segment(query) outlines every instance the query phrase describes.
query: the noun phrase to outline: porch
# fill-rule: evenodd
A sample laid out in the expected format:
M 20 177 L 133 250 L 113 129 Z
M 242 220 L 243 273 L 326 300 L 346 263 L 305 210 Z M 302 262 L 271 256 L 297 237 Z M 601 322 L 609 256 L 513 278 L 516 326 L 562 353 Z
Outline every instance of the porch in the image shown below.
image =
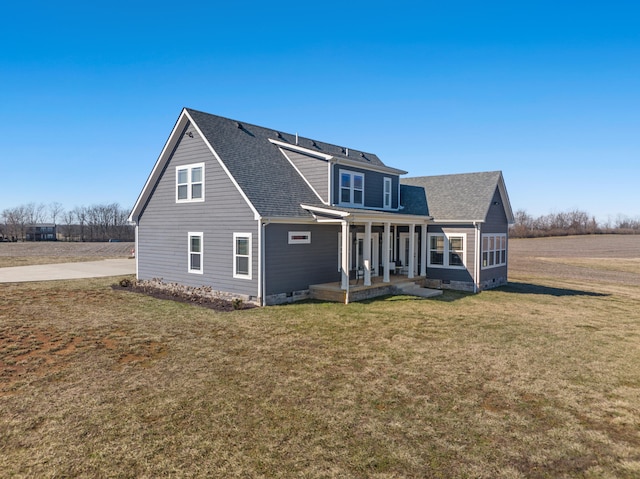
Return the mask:
M 310 298 L 327 301 L 346 303 L 356 301 L 361 301 L 381 296 L 395 294 L 404 294 L 417 296 L 426 298 L 441 295 L 443 291 L 439 290 L 429 289 L 424 287 L 426 276 L 417 276 L 413 278 L 409 278 L 405 275 L 392 275 L 386 283 L 383 276 L 375 276 L 371 277 L 371 285 L 365 285 L 361 278 L 359 281 L 351 279 L 347 290 L 343 289 L 341 282 L 335 282 L 311 285 L 309 286 Z

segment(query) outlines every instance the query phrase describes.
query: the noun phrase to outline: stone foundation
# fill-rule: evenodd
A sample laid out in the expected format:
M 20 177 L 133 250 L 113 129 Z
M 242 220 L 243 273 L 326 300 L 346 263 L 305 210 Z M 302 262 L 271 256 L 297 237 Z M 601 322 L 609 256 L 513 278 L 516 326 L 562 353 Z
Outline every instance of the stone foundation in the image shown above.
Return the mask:
M 265 296 L 265 304 L 270 305 L 287 304 L 311 298 L 310 297 L 310 293 L 308 289 L 306 290 L 302 290 L 286 293 L 281 293 L 269 295 Z

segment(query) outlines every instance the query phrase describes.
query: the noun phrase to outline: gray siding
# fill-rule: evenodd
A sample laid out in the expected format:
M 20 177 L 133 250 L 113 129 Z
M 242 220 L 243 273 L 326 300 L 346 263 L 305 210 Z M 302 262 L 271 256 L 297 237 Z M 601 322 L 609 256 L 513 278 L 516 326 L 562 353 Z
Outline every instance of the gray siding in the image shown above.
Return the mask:
M 333 203 L 337 205 L 340 203 L 340 170 L 351 171 L 364 174 L 365 195 L 364 198 L 364 207 L 373 208 L 383 208 L 383 200 L 384 177 L 392 178 L 392 198 L 391 209 L 398 209 L 398 199 L 399 177 L 396 175 L 389 174 L 336 164 L 333 168 L 333 184 L 334 188 L 333 197 Z
M 208 285 L 217 290 L 253 296 L 258 295 L 258 223 L 254 218 L 252 210 L 232 183 L 203 141 L 194 130 L 190 129 L 194 135 L 193 139 L 187 136 L 182 137 L 158 182 L 150 199 L 141 215 L 138 231 L 138 275 L 140 279 L 162 278 L 166 282 L 174 282 L 194 286 Z M 176 203 L 176 166 L 187 164 L 205 162 L 205 202 Z M 252 233 L 252 280 L 233 278 L 233 232 Z M 203 274 L 188 273 L 188 232 L 203 232 Z
M 318 194 L 323 202 L 328 202 L 329 176 L 328 162 L 324 160 L 306 155 L 301 153 L 288 150 L 284 150 L 285 154 L 296 167 L 307 181 Z
M 338 234 L 341 228 L 336 225 L 325 225 L 275 224 L 266 225 L 265 232 L 265 266 L 266 294 L 286 293 L 308 289 L 309 285 L 337 281 L 341 278 L 338 269 Z M 311 231 L 311 244 L 288 244 L 288 231 Z
M 476 246 L 475 229 L 476 228 L 462 225 L 443 226 L 435 225 L 428 225 L 428 233 L 466 234 L 466 245 L 465 256 L 466 269 L 438 268 L 427 266 L 427 277 L 430 279 L 436 279 L 446 281 L 474 282 L 474 274 L 476 266 L 475 253 Z
M 508 223 L 504 208 L 503 202 L 498 188 L 496 187 L 487 216 L 485 223 L 481 227 L 481 234 L 502 233 L 508 233 Z M 501 283 L 507 278 L 509 249 L 508 246 L 508 234 L 507 236 L 507 265 L 483 269 L 480 270 L 480 283 L 485 284 Z
M 482 226 L 482 233 L 506 233 L 508 230 L 508 223 L 504 208 L 504 205 L 498 188 L 496 188 L 487 215 L 485 222 Z

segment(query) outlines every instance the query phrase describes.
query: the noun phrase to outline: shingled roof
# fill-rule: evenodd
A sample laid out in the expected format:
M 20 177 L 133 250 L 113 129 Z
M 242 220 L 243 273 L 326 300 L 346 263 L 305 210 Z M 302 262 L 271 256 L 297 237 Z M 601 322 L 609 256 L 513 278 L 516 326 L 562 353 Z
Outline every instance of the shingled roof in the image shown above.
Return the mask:
M 507 218 L 513 218 L 501 171 L 486 172 L 405 178 L 401 178 L 401 203 L 404 207 L 403 212 L 411 214 L 426 214 L 432 216 L 435 221 L 485 221 L 497 187 L 500 189 Z M 426 213 L 423 204 L 426 199 Z
M 301 203 L 313 204 L 318 202 L 318 198 L 279 150 L 269 139 L 305 148 L 319 153 L 361 163 L 365 166 L 385 166 L 379 158 L 373 154 L 310 139 L 283 132 L 190 109 L 185 109 L 256 209 L 263 216 L 309 217 L 309 213 L 300 207 Z

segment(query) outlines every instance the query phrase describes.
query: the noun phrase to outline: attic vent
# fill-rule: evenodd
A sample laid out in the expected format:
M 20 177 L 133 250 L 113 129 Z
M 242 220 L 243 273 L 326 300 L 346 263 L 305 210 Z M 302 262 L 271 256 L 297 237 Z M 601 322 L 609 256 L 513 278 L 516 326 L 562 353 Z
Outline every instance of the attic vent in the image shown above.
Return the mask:
M 315 141 L 313 139 L 312 141 L 312 146 L 317 148 L 318 147 Z
M 283 138 L 281 133 L 277 131 L 274 133 L 276 133 L 276 137 L 280 139 L 282 139 Z
M 238 129 L 243 129 L 243 127 L 241 123 L 240 122 L 236 122 L 236 125 Z

